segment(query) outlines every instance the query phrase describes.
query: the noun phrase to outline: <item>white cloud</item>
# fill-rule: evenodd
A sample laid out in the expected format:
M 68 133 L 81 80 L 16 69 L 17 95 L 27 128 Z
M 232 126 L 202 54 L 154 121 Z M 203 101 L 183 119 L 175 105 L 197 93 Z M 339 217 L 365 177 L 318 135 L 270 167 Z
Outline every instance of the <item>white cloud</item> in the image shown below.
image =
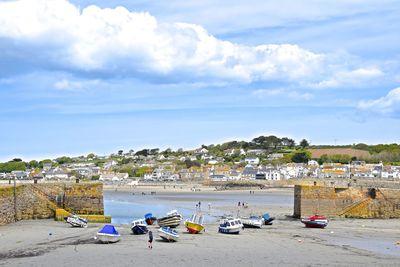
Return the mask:
M 97 80 L 90 80 L 78 81 L 66 79 L 65 78 L 55 82 L 54 85 L 55 88 L 61 90 L 67 90 L 74 91 L 86 88 L 93 86 L 99 85 L 99 81 Z
M 390 91 L 387 95 L 377 99 L 373 100 L 363 100 L 359 102 L 358 106 L 360 109 L 378 113 L 392 115 L 396 116 L 400 115 L 400 87 L 399 87 Z
M 332 76 L 319 82 L 313 84 L 309 84 L 310 87 L 317 88 L 333 88 L 341 86 L 350 86 L 354 87 L 361 86 L 368 82 L 377 78 L 384 75 L 384 74 L 379 68 L 375 67 L 365 67 L 363 68 L 358 68 L 350 70 L 334 70 Z M 341 69 L 341 66 L 336 67 Z
M 18 0 L 20 1 L 0 2 L 0 38 L 10 41 L 8 50 L 21 55 L 15 63 L 22 66 L 31 65 L 35 67 L 75 72 L 99 76 L 124 77 L 134 77 L 158 81 L 163 79 L 175 82 L 232 82 L 249 83 L 261 81 L 278 81 L 316 87 L 336 87 L 347 81 L 362 82 L 366 81 L 366 77 L 375 77 L 382 72 L 376 68 L 351 68 L 337 63 L 333 64 L 329 56 L 306 50 L 292 44 L 269 44 L 257 46 L 247 46 L 217 39 L 199 25 L 184 23 L 161 23 L 148 13 L 132 12 L 123 7 L 112 9 L 102 9 L 94 5 L 81 9 L 64 0 Z M 67 85 L 60 83 L 61 88 Z
M 262 99 L 279 96 L 283 96 L 294 99 L 299 100 L 310 100 L 314 98 L 314 95 L 310 93 L 304 92 L 299 92 L 294 90 L 290 90 L 281 88 L 276 88 L 274 89 L 260 89 L 253 91 L 253 95 L 254 95 Z

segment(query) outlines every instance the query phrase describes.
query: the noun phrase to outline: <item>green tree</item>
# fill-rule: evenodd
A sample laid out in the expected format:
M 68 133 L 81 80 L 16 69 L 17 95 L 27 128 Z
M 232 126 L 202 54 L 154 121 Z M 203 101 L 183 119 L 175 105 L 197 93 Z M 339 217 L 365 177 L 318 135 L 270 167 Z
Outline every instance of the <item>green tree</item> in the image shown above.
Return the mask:
M 72 163 L 73 162 L 72 158 L 65 156 L 61 156 L 63 157 L 56 158 L 55 161 L 59 164 L 61 165 L 62 164 Z
M 39 166 L 39 162 L 35 160 L 31 160 L 28 164 L 28 167 L 31 168 L 38 168 Z
M 302 139 L 299 145 L 304 149 L 309 146 L 309 142 L 305 139 Z
M 96 158 L 96 155 L 93 153 L 91 153 L 87 155 L 87 158 L 92 159 Z
M 291 154 L 291 160 L 296 163 L 307 163 L 311 158 L 311 153 L 308 151 L 302 150 L 304 151 L 297 151 Z
M 18 162 L 10 161 L 11 162 L 1 163 L 0 164 L 0 172 L 5 172 L 9 173 L 10 172 L 19 170 L 21 171 L 26 170 L 26 163 L 21 161 L 22 162 Z

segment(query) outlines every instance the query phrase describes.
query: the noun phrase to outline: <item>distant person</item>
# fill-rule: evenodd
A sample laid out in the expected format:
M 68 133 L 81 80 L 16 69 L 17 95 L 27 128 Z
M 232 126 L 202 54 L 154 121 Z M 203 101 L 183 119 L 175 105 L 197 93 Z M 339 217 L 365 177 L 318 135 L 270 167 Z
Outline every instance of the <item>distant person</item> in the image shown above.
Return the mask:
M 198 204 L 200 210 L 201 208 L 201 202 L 199 200 Z
M 211 203 L 208 203 L 208 208 L 210 211 L 211 207 Z
M 241 206 L 241 202 L 239 200 L 238 205 L 239 208 Z
M 245 205 L 244 201 L 243 203 L 242 201 L 242 207 L 246 206 Z
M 153 235 L 152 231 L 149 231 L 148 236 L 149 237 L 148 242 L 148 248 L 152 249 Z

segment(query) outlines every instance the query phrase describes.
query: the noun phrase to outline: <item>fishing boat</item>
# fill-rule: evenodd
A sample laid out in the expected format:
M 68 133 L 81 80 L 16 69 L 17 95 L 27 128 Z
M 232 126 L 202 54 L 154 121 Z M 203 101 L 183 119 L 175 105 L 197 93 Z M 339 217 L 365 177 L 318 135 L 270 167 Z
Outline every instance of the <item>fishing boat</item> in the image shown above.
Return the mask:
M 220 225 L 219 226 L 219 231 L 220 233 L 231 234 L 239 234 L 240 231 L 243 227 L 243 225 L 240 220 L 241 219 L 228 217 L 222 220 Z
M 145 220 L 148 226 L 149 225 L 153 225 L 153 224 L 157 219 L 158 218 L 154 217 L 152 213 L 148 213 L 144 215 Z
M 169 227 L 162 227 L 158 229 L 158 233 L 162 240 L 170 242 L 174 242 L 178 240 L 179 236 L 177 231 L 176 230 Z
M 272 221 L 275 220 L 275 217 L 272 217 L 268 214 L 270 213 L 266 213 L 262 216 L 263 218 L 265 226 L 266 225 L 272 225 Z
M 248 217 L 241 217 L 240 220 L 245 228 L 261 228 L 261 227 L 264 223 L 264 221 L 262 217 L 258 216 L 252 216 Z
M 173 210 L 168 213 L 167 212 L 167 216 L 157 219 L 157 222 L 160 227 L 167 226 L 173 228 L 179 226 L 182 220 L 182 215 L 181 215 L 175 210 Z
M 98 240 L 103 243 L 114 243 L 120 241 L 120 235 L 113 225 L 106 225 L 96 234 L 95 239 Z
M 142 234 L 146 234 L 148 231 L 147 225 L 144 219 L 136 219 L 138 220 L 133 220 L 131 224 L 131 229 L 133 233 L 134 234 L 138 235 Z
M 310 228 L 325 228 L 328 224 L 328 220 L 325 216 L 315 215 L 310 217 L 301 219 L 301 221 L 304 225 L 305 223 L 305 227 Z
M 188 232 L 192 234 L 197 234 L 204 230 L 203 221 L 203 216 L 199 213 L 195 213 L 197 214 L 193 214 L 190 219 L 187 219 L 184 224 L 185 224 L 186 227 Z
M 73 227 L 87 227 L 88 221 L 86 219 L 80 218 L 81 217 L 74 215 L 70 215 L 72 216 L 64 217 L 64 220 L 68 223 Z

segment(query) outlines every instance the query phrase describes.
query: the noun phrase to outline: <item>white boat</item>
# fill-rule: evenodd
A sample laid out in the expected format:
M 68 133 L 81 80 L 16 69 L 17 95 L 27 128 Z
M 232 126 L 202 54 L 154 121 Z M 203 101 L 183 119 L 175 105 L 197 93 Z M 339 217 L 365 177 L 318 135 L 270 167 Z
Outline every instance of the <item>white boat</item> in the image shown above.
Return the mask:
M 146 234 L 148 232 L 147 225 L 145 221 L 145 219 L 136 219 L 138 220 L 133 220 L 131 224 L 131 229 L 134 235 L 135 234 L 137 235 L 142 234 Z
M 114 243 L 120 241 L 120 235 L 113 225 L 106 225 L 96 234 L 95 239 L 96 240 L 98 240 L 103 243 Z
M 181 222 L 183 217 L 176 211 L 178 210 L 173 210 L 168 213 L 167 212 L 167 216 L 157 219 L 157 222 L 160 227 L 164 227 L 165 226 L 174 228 L 180 225 Z
M 76 227 L 87 227 L 88 221 L 86 219 L 80 218 L 81 217 L 74 215 L 72 215 L 64 218 L 66 222 L 70 224 L 71 226 Z
M 228 217 L 229 218 L 222 219 L 221 223 L 219 226 L 219 231 L 220 233 L 231 234 L 239 234 L 240 231 L 243 227 L 243 225 L 240 219 L 236 218 Z
M 245 228 L 261 228 L 261 227 L 264 223 L 264 221 L 262 217 L 256 216 L 251 216 L 249 217 L 241 217 L 240 219 L 242 223 Z
M 178 232 L 176 230 L 169 227 L 162 227 L 158 229 L 158 233 L 160 237 L 164 240 L 169 242 L 173 241 L 174 242 L 178 240 L 179 236 Z

